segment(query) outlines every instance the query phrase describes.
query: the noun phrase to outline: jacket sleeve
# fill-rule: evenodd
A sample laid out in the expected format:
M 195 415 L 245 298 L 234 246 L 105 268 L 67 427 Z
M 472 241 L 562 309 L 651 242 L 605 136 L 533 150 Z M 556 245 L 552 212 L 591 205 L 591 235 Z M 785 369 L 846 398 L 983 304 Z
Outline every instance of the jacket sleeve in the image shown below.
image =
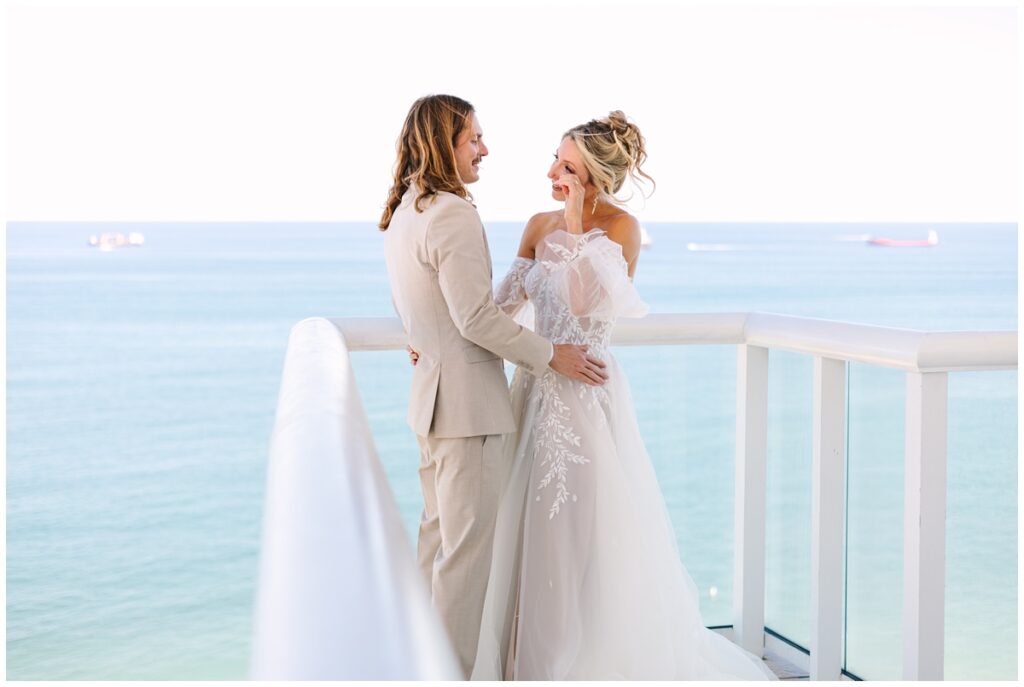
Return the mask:
M 454 323 L 464 338 L 538 375 L 544 372 L 553 356 L 553 346 L 548 340 L 517 324 L 495 304 L 492 292 L 491 269 L 481 222 L 475 209 L 470 204 L 459 200 L 438 209 L 427 230 L 426 245 L 428 260 L 438 274 L 439 285 Z

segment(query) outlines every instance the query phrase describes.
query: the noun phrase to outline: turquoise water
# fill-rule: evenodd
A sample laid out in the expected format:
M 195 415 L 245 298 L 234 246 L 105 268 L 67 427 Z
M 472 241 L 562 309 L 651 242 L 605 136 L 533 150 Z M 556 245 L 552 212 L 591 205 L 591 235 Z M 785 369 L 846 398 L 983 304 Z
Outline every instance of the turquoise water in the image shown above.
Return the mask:
M 391 316 L 379 234 L 370 224 L 11 224 L 7 228 L 7 677 L 11 679 L 185 679 L 246 677 L 267 452 L 288 330 L 307 316 Z M 648 225 L 655 244 L 641 255 L 636 284 L 655 312 L 768 311 L 922 329 L 1016 329 L 1017 243 L 1015 225 L 937 225 L 941 243 L 932 249 L 882 249 L 849 239 L 865 233 L 918 238 L 934 225 Z M 946 677 L 1014 679 L 1017 665 L 1017 408 L 1016 372 L 951 374 Z M 706 623 L 728 623 L 731 607 L 733 426 L 735 419 L 735 348 L 727 346 L 622 348 L 615 351 L 631 380 L 641 425 L 677 529 L 682 556 L 701 591 Z M 846 661 L 850 671 L 870 679 L 899 677 L 902 516 L 902 374 L 854 364 L 850 374 L 850 447 Z M 770 387 L 767 619 L 769 626 L 805 646 L 809 635 L 810 357 L 772 352 Z M 414 440 L 404 423 L 409 368 L 402 352 L 356 354 L 353 359 L 378 446 L 412 539 L 420 506 Z M 145 232 L 146 246 L 102 253 L 85 245 L 88 236 L 108 229 Z M 489 225 L 496 279 L 508 267 L 519 239 L 516 224 Z M 687 242 L 729 244 L 729 251 L 688 252 Z

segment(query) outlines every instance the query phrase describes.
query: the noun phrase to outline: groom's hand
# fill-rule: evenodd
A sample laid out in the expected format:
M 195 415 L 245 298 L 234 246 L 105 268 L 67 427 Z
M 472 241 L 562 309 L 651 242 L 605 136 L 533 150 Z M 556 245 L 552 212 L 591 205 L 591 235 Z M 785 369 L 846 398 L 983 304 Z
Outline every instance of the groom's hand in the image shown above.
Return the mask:
M 608 374 L 605 370 L 606 364 L 602 361 L 587 355 L 588 345 L 554 344 L 554 355 L 549 365 L 554 371 L 569 378 L 595 386 L 603 385 L 608 378 Z

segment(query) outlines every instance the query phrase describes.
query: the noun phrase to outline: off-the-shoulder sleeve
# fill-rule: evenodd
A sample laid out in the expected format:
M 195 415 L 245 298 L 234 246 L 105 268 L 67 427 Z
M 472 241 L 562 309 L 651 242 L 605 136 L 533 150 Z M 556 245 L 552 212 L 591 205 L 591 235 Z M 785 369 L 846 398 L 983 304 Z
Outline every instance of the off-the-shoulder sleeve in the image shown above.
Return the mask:
M 628 267 L 623 256 L 621 246 L 604 235 L 578 237 L 563 233 L 560 238 L 564 240 L 548 246 L 552 255 L 562 259 L 549 263 L 556 294 L 568 305 L 574 316 L 604 319 L 614 319 L 618 317 L 642 317 L 648 313 L 648 305 L 644 303 L 628 275 Z
M 533 267 L 535 260 L 521 257 L 516 257 L 507 273 L 496 289 L 494 295 L 495 302 L 500 309 L 510 316 L 514 316 L 517 311 L 527 302 L 527 294 L 525 288 L 525 279 L 527 272 Z

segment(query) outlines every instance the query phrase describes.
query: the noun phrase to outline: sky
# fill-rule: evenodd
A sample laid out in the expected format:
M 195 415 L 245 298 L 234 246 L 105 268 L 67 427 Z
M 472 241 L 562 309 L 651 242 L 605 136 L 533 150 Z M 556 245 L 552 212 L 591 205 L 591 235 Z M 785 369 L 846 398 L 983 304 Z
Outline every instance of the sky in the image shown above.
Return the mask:
M 642 220 L 788 222 L 851 221 L 1017 221 L 1018 20 L 1016 7 L 838 4 L 792 7 L 764 4 L 527 2 L 507 3 L 314 2 L 306 7 L 216 1 L 200 8 L 158 3 L 89 7 L 83 3 L 13 3 L 7 7 L 7 221 L 361 221 L 378 219 L 390 181 L 396 139 L 410 103 L 426 93 L 454 93 L 474 103 L 490 150 L 472 192 L 484 221 L 520 221 L 539 211 L 556 209 L 545 174 L 561 134 L 572 126 L 621 108 L 644 132 L 657 189 L 649 199 L 635 196 L 630 206 Z

